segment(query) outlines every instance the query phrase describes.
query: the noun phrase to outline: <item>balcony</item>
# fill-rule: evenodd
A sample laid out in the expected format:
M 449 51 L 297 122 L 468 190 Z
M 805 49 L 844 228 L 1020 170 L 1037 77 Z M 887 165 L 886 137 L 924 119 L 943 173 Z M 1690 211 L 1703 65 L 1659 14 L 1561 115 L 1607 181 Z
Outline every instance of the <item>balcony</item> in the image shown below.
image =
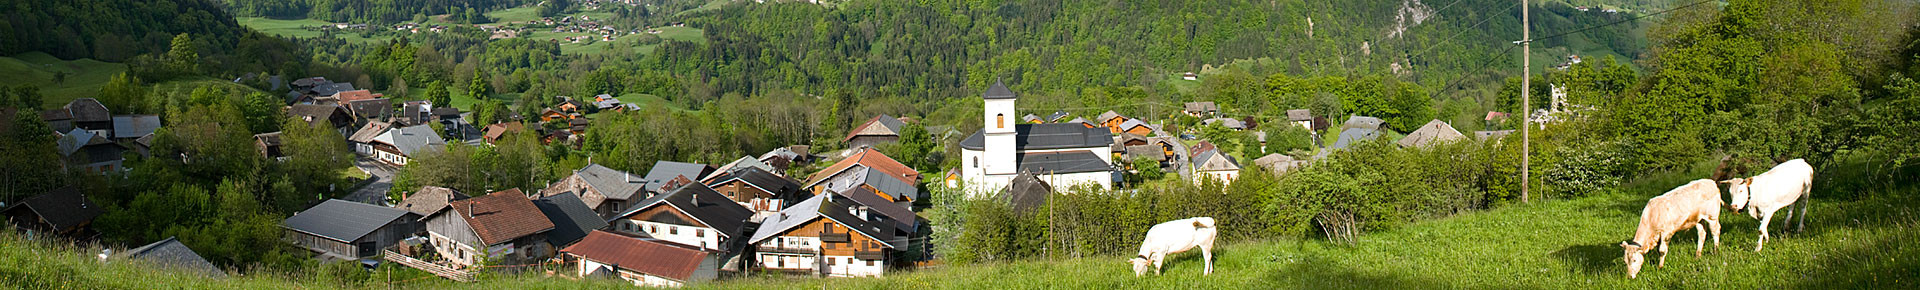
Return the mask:
M 880 250 L 861 250 L 855 252 L 855 258 L 863 260 L 884 260 L 886 257 L 885 252 Z
M 850 234 L 846 233 L 822 233 L 819 238 L 824 242 L 828 242 L 832 243 L 836 242 L 840 243 L 849 242 L 851 241 Z
M 763 253 L 779 253 L 802 254 L 819 254 L 818 250 L 810 248 L 804 248 L 784 247 L 776 245 L 759 245 L 755 247 L 757 251 Z

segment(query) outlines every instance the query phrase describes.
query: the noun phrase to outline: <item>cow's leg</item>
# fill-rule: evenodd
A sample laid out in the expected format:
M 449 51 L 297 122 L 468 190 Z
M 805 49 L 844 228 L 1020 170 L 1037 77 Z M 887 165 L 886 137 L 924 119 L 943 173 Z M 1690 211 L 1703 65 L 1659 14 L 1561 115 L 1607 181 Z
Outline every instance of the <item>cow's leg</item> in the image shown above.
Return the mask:
M 1696 252 L 1695 254 L 1696 258 L 1701 257 L 1703 253 L 1704 249 L 1705 242 L 1707 238 L 1707 233 L 1705 225 L 1697 223 L 1694 227 L 1697 233 L 1698 237 L 1696 241 Z
M 1666 234 L 1668 235 L 1663 235 L 1658 243 L 1658 250 L 1660 253 L 1661 257 L 1658 262 L 1657 267 L 1664 268 L 1664 262 L 1668 255 L 1668 245 L 1670 242 L 1671 234 Z
M 1202 245 L 1201 250 L 1203 255 L 1203 259 L 1205 263 L 1205 267 L 1202 275 L 1210 275 L 1211 271 L 1213 270 L 1213 266 L 1211 250 L 1211 245 Z
M 1795 232 L 1799 232 L 1804 231 L 1804 222 L 1808 215 L 1807 211 L 1811 204 L 1810 189 L 1810 185 L 1803 192 L 1800 199 L 1801 211 L 1799 220 L 1797 222 Z
M 1773 214 L 1773 212 L 1761 212 L 1761 219 L 1758 230 L 1759 232 L 1759 237 L 1756 243 L 1755 252 L 1761 251 L 1765 242 L 1769 239 L 1770 235 L 1767 228 Z
M 1156 253 L 1152 255 L 1152 261 L 1154 264 L 1155 270 L 1155 274 L 1159 275 L 1164 273 L 1162 272 L 1164 263 L 1168 254 L 1164 253 Z
M 1711 232 L 1716 252 L 1718 251 L 1718 247 L 1720 244 L 1720 238 L 1722 234 L 1721 230 L 1721 226 L 1717 218 L 1711 218 L 1707 220 L 1707 223 Z

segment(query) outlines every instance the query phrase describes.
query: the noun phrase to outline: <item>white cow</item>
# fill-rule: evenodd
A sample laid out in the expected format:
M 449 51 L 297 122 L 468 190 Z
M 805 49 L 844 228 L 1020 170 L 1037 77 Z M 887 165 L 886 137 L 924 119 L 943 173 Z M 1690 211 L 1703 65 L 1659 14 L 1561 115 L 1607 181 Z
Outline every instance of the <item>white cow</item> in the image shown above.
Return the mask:
M 1718 219 L 1723 202 L 1719 193 L 1719 189 L 1711 179 L 1699 179 L 1673 189 L 1662 195 L 1650 199 L 1644 209 L 1634 237 L 1630 240 L 1621 243 L 1625 255 L 1623 259 L 1626 263 L 1629 277 L 1634 278 L 1644 262 L 1646 253 L 1657 247 L 1661 255 L 1658 265 L 1662 268 L 1667 255 L 1668 241 L 1674 233 L 1689 228 L 1695 229 L 1699 236 L 1696 247 L 1696 257 L 1700 256 L 1704 249 L 1704 243 L 1710 233 L 1713 237 L 1716 251 L 1719 245 L 1720 227 Z
M 1187 251 L 1197 247 L 1201 249 L 1205 265 L 1204 274 L 1210 275 L 1212 268 L 1211 250 L 1217 234 L 1214 218 L 1208 217 L 1195 217 L 1186 219 L 1170 221 L 1153 226 L 1147 233 L 1137 257 L 1128 261 L 1133 265 L 1136 276 L 1143 276 L 1150 264 L 1156 274 L 1160 273 L 1161 268 L 1168 255 Z
M 1760 219 L 1759 236 L 1754 251 L 1759 252 L 1770 235 L 1767 228 L 1774 213 L 1780 209 L 1789 207 L 1796 203 L 1801 204 L 1798 225 L 1793 225 L 1796 231 L 1803 230 L 1810 201 L 1810 194 L 1813 171 L 1812 167 L 1802 159 L 1794 159 L 1780 164 L 1759 175 L 1748 178 L 1736 178 L 1721 182 L 1730 184 L 1731 201 L 1730 208 L 1736 211 L 1745 208 L 1748 216 Z M 1789 223 L 1793 223 L 1793 210 L 1788 208 L 1786 219 Z

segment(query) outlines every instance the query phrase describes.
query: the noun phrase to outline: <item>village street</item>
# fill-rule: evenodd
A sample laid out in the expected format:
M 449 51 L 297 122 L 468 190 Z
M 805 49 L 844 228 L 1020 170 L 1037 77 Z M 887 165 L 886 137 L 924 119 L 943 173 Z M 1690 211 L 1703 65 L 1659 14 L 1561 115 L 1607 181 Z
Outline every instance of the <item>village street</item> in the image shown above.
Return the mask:
M 373 181 L 365 187 L 360 188 L 343 198 L 344 200 L 377 205 L 382 205 L 387 192 L 392 186 L 394 172 L 398 169 L 370 158 L 362 157 L 355 160 L 355 166 L 360 170 L 367 172 Z

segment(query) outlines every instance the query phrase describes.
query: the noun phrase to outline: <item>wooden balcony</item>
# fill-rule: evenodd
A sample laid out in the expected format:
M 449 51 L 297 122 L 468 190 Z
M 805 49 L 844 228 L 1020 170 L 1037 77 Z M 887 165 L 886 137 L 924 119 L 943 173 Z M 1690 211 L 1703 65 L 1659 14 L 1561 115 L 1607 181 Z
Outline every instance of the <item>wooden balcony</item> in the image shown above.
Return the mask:
M 819 238 L 824 242 L 835 242 L 842 243 L 851 241 L 849 233 L 822 233 Z
M 819 254 L 819 251 L 811 248 L 800 248 L 784 247 L 776 245 L 759 245 L 755 247 L 757 251 L 763 253 L 777 253 L 800 254 Z

